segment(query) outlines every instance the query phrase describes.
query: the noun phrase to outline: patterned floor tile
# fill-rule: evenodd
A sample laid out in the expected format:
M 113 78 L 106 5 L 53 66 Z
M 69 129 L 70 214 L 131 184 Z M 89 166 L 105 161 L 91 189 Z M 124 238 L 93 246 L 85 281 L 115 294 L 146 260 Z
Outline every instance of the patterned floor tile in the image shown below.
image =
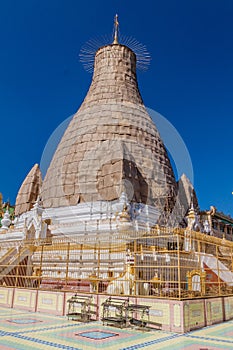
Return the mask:
M 133 329 L 122 329 L 108 326 L 104 326 L 99 322 L 91 322 L 86 324 L 69 320 L 66 317 L 27 312 L 20 310 L 0 308 L 0 350 L 51 350 L 55 349 L 74 350 L 92 350 L 96 349 L 115 350 L 134 350 L 138 349 L 155 350 L 233 350 L 233 322 L 231 321 L 197 330 L 183 335 L 156 330 L 145 332 Z

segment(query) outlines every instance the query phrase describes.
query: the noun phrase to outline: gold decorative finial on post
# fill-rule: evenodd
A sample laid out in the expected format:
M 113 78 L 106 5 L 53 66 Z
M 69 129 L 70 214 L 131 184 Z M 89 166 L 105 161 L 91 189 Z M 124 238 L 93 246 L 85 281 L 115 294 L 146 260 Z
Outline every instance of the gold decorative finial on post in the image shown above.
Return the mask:
M 116 13 L 114 20 L 114 39 L 113 44 L 118 44 L 118 39 L 119 27 L 118 16 Z

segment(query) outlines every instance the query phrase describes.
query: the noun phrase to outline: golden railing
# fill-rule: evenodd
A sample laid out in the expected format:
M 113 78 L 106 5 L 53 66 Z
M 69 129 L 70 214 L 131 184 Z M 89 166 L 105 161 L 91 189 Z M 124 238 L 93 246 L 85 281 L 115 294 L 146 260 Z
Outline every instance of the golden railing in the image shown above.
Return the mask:
M 157 227 L 149 232 L 127 232 L 98 234 L 90 236 L 82 235 L 64 236 L 26 241 L 7 241 L 9 251 L 0 258 L 0 285 L 5 286 L 41 289 L 76 291 L 87 293 L 101 293 L 117 295 L 121 294 L 128 295 L 143 296 L 153 298 L 171 298 L 179 299 L 209 297 L 224 295 L 233 295 L 233 242 L 223 239 L 206 235 L 202 233 L 180 229 L 173 229 L 165 227 Z M 5 243 L 0 243 L 0 248 L 6 248 Z M 12 256 L 12 251 L 17 253 Z

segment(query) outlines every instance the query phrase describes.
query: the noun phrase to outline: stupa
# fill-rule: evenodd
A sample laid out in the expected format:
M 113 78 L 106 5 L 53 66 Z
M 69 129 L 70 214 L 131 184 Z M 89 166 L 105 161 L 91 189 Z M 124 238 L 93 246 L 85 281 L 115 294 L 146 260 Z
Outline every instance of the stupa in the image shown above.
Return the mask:
M 38 166 L 34 166 L 24 182 L 16 200 L 16 215 L 26 212 L 36 199 L 35 195 L 40 195 L 46 218 L 59 225 L 59 232 L 63 232 L 62 225 L 78 223 L 78 227 L 74 227 L 75 232 L 86 230 L 117 229 L 118 225 L 117 221 L 125 203 L 130 214 L 131 225 L 133 229 L 148 229 L 156 224 L 159 218 L 164 221 L 164 217 L 171 212 L 176 202 L 180 204 L 181 199 L 177 197 L 178 187 L 166 149 L 157 129 L 145 107 L 138 86 L 136 71 L 137 57 L 131 49 L 118 42 L 118 22 L 116 18 L 114 40 L 112 44 L 101 47 L 96 51 L 93 78 L 89 90 L 82 104 L 72 119 L 57 148 L 43 182 L 42 187 Z M 182 201 L 190 202 L 190 190 L 183 196 Z M 29 185 L 34 175 L 34 188 Z M 28 193 L 24 194 L 27 186 Z
M 93 78 L 87 95 L 65 131 L 56 150 L 43 180 L 38 163 L 34 165 L 21 186 L 16 201 L 14 221 L 8 210 L 2 211 L 2 225 L 0 232 L 0 300 L 11 300 L 11 305 L 48 312 L 48 305 L 53 312 L 63 315 L 71 292 L 83 293 L 82 298 L 86 298 L 85 293 L 96 299 L 93 305 L 101 307 L 104 297 L 124 295 L 132 299 L 133 305 L 149 303 L 152 311 L 151 321 L 162 329 L 180 332 L 205 326 L 208 322 L 223 320 L 226 315 L 233 318 L 233 313 L 228 296 L 233 294 L 233 276 L 232 265 L 233 251 L 232 234 L 233 221 L 214 209 L 201 213 L 197 211 L 198 204 L 192 184 L 184 173 L 177 182 L 165 146 L 143 102 L 138 86 L 136 71 L 137 65 L 137 56 L 132 49 L 120 43 L 118 37 L 118 21 L 116 16 L 114 38 L 112 44 L 101 47 L 96 51 Z M 210 304 L 219 308 L 218 317 L 209 313 Z M 212 301 L 206 300 L 211 296 L 219 299 Z M 101 316 L 97 311 L 93 311 L 97 318 Z M 22 287 L 24 295 L 20 294 Z

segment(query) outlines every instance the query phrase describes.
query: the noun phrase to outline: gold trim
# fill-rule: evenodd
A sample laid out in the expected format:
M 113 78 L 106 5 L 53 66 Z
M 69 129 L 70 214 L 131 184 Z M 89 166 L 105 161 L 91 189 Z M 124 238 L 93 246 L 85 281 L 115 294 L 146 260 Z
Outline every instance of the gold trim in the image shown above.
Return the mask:
M 199 276 L 200 278 L 200 286 L 201 290 L 199 291 L 203 296 L 205 293 L 205 286 L 206 276 L 206 272 L 205 272 L 198 270 L 193 270 L 188 272 L 187 271 L 188 285 L 188 290 L 193 292 L 197 290 L 193 290 L 193 277 L 195 276 Z

